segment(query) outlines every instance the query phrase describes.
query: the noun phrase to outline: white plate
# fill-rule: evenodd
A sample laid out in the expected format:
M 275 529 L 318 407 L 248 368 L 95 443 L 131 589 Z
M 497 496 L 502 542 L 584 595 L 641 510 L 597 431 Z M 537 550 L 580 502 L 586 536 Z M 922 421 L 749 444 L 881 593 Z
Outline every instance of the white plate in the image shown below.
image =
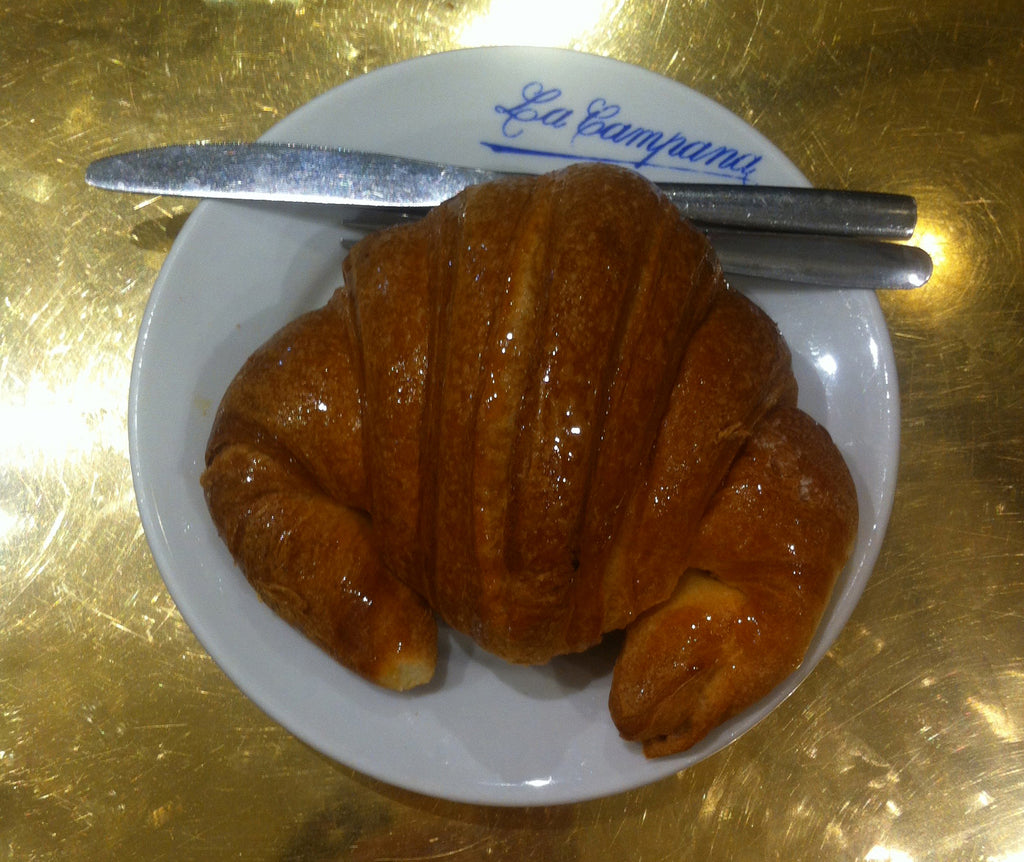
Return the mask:
M 849 462 L 860 495 L 861 523 L 856 548 L 804 665 L 774 693 L 682 755 L 652 762 L 618 737 L 607 711 L 611 649 L 559 660 L 544 668 L 514 668 L 488 656 L 464 638 L 442 631 L 439 678 L 422 692 L 400 695 L 379 690 L 342 669 L 260 603 L 222 545 L 208 516 L 198 481 L 206 438 L 220 397 L 245 358 L 287 320 L 323 303 L 341 280 L 340 214 L 336 209 L 206 201 L 198 206 L 179 236 L 154 287 L 139 336 L 130 392 L 130 450 L 137 501 L 154 558 L 181 613 L 210 654 L 245 694 L 294 734 L 335 760 L 386 782 L 430 795 L 483 804 L 536 805 L 587 799 L 633 788 L 679 771 L 721 749 L 775 708 L 818 663 L 847 620 L 871 573 L 889 515 L 896 469 L 899 419 L 895 370 L 883 317 L 872 293 L 774 291 L 755 284 L 745 286 L 778 322 L 793 351 L 803 407 L 828 427 Z M 383 69 L 323 94 L 275 126 L 265 139 L 353 147 L 486 167 L 543 171 L 583 157 L 640 163 L 651 177 L 807 185 L 798 170 L 763 137 L 715 103 L 672 81 L 615 61 L 558 50 L 501 47 L 430 56 Z

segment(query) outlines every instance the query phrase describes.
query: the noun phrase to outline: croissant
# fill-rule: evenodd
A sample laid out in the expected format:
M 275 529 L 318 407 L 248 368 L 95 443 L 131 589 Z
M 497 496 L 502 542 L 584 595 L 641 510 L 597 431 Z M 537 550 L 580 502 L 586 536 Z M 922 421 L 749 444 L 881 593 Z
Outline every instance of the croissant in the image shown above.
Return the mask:
M 772 320 L 727 285 L 710 245 L 651 184 L 628 169 L 589 165 L 468 188 L 417 222 L 372 234 L 353 247 L 344 264 L 344 284 L 325 305 L 285 327 L 249 359 L 224 395 L 211 431 L 202 480 L 211 515 L 232 554 L 263 600 L 345 665 L 372 682 L 400 690 L 427 682 L 434 673 L 438 618 L 510 662 L 536 664 L 595 645 L 611 630 L 627 632 L 612 677 L 609 710 L 620 733 L 653 757 L 684 750 L 769 691 L 800 663 L 855 539 L 858 503 L 847 466 L 825 430 L 798 409 L 790 353 Z

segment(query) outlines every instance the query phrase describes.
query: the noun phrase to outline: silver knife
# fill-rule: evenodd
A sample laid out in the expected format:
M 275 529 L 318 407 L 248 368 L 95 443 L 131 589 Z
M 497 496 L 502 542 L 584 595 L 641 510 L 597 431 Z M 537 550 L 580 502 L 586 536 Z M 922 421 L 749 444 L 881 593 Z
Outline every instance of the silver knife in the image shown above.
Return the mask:
M 119 154 L 93 162 L 85 172 L 88 184 L 110 190 L 189 197 L 249 199 L 410 208 L 432 208 L 469 185 L 491 181 L 509 174 L 501 172 L 452 166 L 381 154 L 289 144 L 259 143 L 231 144 L 205 143 L 152 148 Z M 904 195 L 782 187 L 660 183 L 662 189 L 689 219 L 702 223 L 766 230 L 906 239 L 912 235 L 917 216 L 915 199 Z
M 85 172 L 88 184 L 113 191 L 192 197 L 342 204 L 356 207 L 418 210 L 435 206 L 470 185 L 507 177 L 508 173 L 447 165 L 382 154 L 291 144 L 261 143 L 222 144 L 202 143 L 146 149 L 119 154 L 93 162 Z M 833 287 L 917 288 L 931 276 L 931 260 L 922 249 L 888 243 L 832 240 L 827 249 L 816 237 L 788 237 L 798 244 L 781 269 L 771 262 L 772 253 L 781 250 L 779 243 L 754 231 L 897 239 L 909 238 L 917 222 L 916 202 L 910 197 L 892 194 L 780 187 L 684 184 L 658 184 L 685 216 L 701 225 L 734 227 L 729 242 L 730 254 L 716 246 L 727 270 L 729 256 L 749 262 L 744 274 L 808 283 L 822 282 L 824 272 Z M 807 253 L 816 259 L 809 267 Z

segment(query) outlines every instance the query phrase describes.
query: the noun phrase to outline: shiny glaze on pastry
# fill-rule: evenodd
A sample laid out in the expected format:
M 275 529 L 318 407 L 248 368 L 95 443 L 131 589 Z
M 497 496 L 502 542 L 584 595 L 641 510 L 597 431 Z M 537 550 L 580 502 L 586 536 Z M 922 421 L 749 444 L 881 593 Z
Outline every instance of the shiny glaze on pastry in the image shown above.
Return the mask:
M 846 465 L 823 429 L 798 410 L 789 352 L 773 323 L 752 303 L 727 287 L 711 247 L 649 182 L 626 169 L 590 165 L 469 188 L 418 222 L 368 236 L 351 251 L 344 265 L 345 284 L 326 305 L 285 328 L 251 358 L 228 390 L 214 423 L 203 481 L 214 519 L 238 563 L 265 600 L 343 663 L 373 682 L 402 689 L 429 680 L 437 654 L 433 614 L 510 662 L 538 663 L 592 646 L 613 629 L 628 632 L 613 678 L 610 707 L 621 733 L 655 755 L 684 750 L 725 719 L 760 698 L 799 664 L 850 550 L 856 528 L 856 498 Z

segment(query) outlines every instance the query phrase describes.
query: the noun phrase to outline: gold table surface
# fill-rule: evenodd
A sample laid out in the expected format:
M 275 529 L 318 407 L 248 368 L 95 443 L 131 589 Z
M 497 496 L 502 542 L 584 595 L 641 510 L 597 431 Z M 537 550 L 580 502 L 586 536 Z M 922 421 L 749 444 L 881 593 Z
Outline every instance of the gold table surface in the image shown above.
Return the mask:
M 1024 11 L 1017 0 L 913 0 L 897 5 L 830 0 L 685 2 L 437 2 L 273 0 L 8 0 L 0 9 L 0 612 L 0 859 L 725 859 L 1024 860 L 1024 376 Z M 575 805 L 528 809 L 480 808 L 425 798 L 378 783 L 318 755 L 262 714 L 220 672 L 181 619 L 155 568 L 135 508 L 127 451 L 127 394 L 135 335 L 158 270 L 192 203 L 115 196 L 84 187 L 87 162 L 115 151 L 182 140 L 253 138 L 310 98 L 357 75 L 400 59 L 495 41 L 568 47 L 625 60 L 678 80 L 716 99 L 773 140 L 816 185 L 902 190 L 918 196 L 922 214 L 919 238 L 936 256 L 935 278 L 922 290 L 879 297 L 892 335 L 901 388 L 902 444 L 895 506 L 879 564 L 846 630 L 807 682 L 778 710 L 736 743 L 693 768 L 635 792 Z

